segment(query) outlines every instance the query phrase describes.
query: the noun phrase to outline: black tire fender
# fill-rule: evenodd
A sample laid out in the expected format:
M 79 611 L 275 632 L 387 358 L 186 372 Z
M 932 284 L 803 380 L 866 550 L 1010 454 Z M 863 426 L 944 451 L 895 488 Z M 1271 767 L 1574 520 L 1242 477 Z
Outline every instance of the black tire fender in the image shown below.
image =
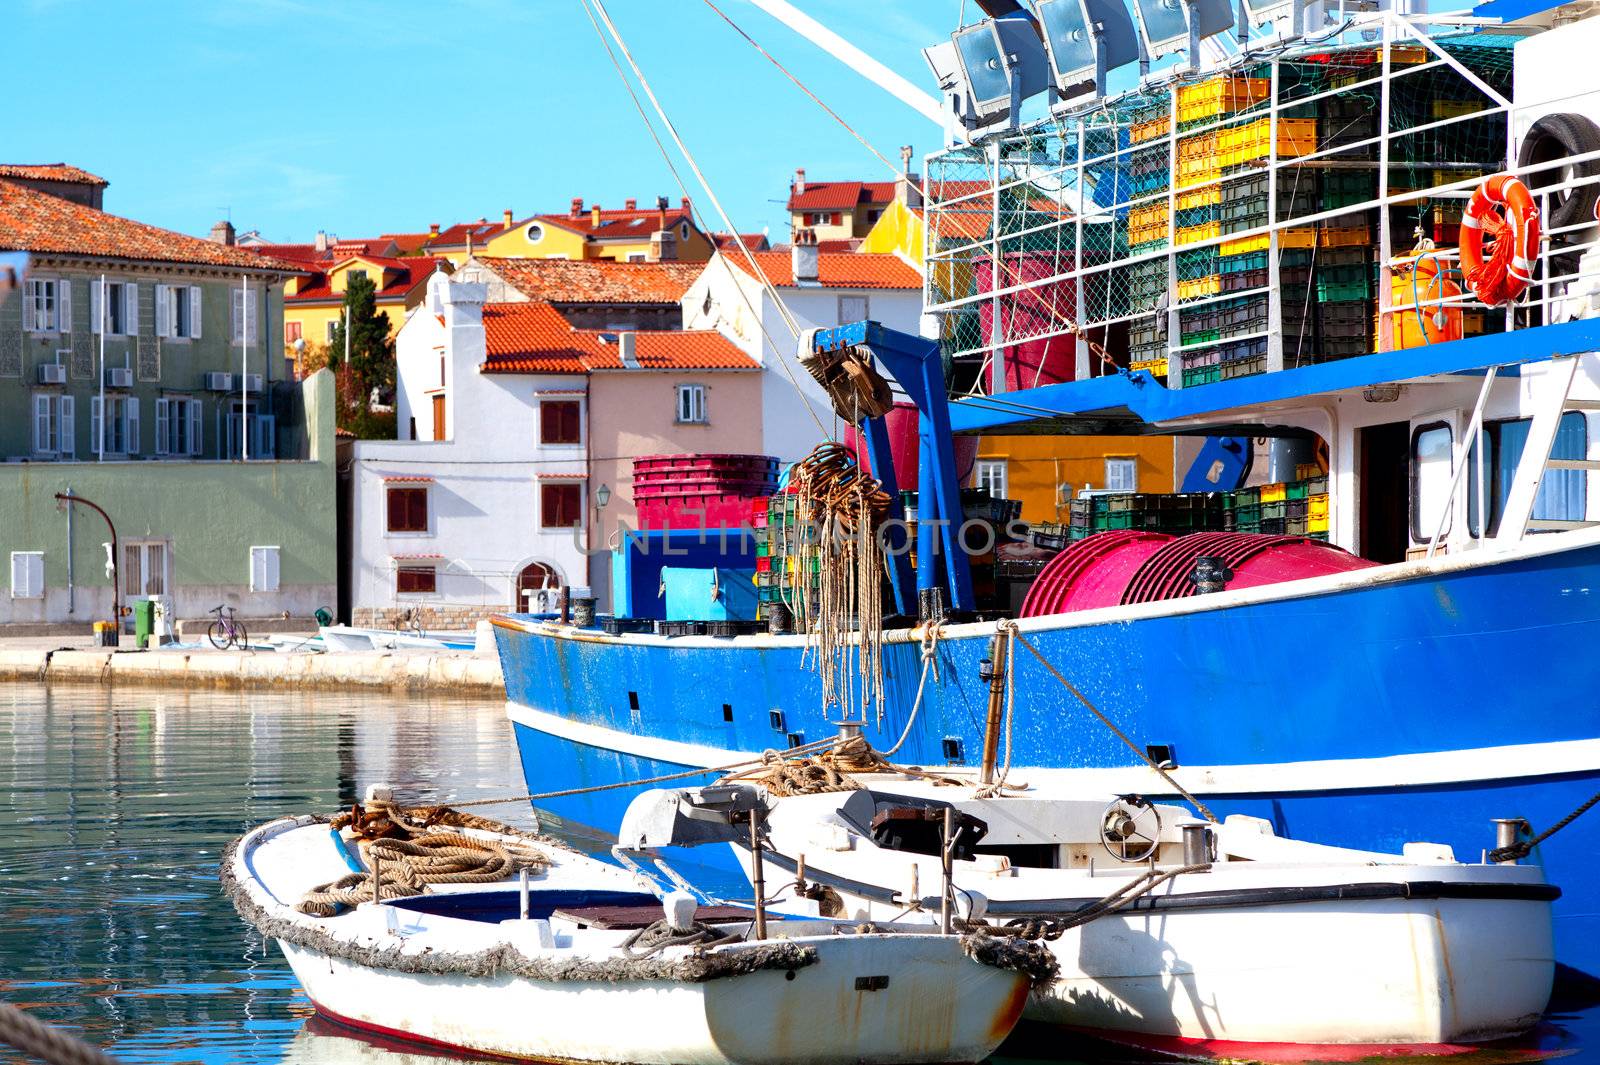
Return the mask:
M 1529 166 L 1600 151 L 1600 126 L 1585 116 L 1571 113 L 1552 113 L 1538 119 L 1521 141 L 1517 159 L 1519 171 Z M 1571 177 L 1597 179 L 1562 192 L 1550 192 L 1547 228 L 1556 229 L 1595 221 L 1596 200 L 1600 195 L 1600 159 L 1590 159 L 1566 168 L 1550 168 L 1525 175 L 1524 180 L 1537 200 L 1541 198 L 1541 189 Z

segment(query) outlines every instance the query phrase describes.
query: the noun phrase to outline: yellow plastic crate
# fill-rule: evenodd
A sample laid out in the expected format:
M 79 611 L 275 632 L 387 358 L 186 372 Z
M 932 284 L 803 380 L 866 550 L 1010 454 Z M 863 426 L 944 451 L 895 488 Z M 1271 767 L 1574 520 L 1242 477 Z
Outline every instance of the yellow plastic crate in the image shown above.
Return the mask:
M 1223 167 L 1232 167 L 1267 158 L 1287 159 L 1310 154 L 1316 150 L 1316 119 L 1279 118 L 1278 123 L 1276 149 L 1271 146 L 1271 117 L 1264 117 L 1246 124 L 1218 131 L 1218 149 Z
M 1308 517 L 1307 522 L 1307 531 L 1313 533 L 1327 533 L 1329 530 L 1329 520 L 1326 514 L 1320 517 Z
M 1179 281 L 1177 285 L 1179 300 L 1183 301 L 1202 298 L 1220 294 L 1221 290 L 1220 274 L 1213 274 L 1198 278 Z
M 1138 360 L 1130 362 L 1130 371 L 1146 371 L 1157 377 L 1167 376 L 1168 370 L 1168 360 L 1164 358 L 1156 360 Z
M 1434 100 L 1431 109 L 1433 120 L 1462 117 L 1475 114 L 1486 109 L 1488 103 L 1478 101 Z
M 1217 205 L 1221 203 L 1222 196 L 1220 183 L 1180 193 L 1176 197 L 1176 206 L 1180 211 Z
M 1299 228 L 1279 229 L 1277 233 L 1280 248 L 1308 249 L 1318 246 L 1318 231 L 1312 228 Z M 1269 234 L 1260 235 L 1225 241 L 1220 245 L 1220 255 L 1238 255 L 1269 250 Z
M 1177 145 L 1177 188 L 1188 188 L 1221 181 L 1221 162 L 1218 156 L 1216 130 L 1180 139 Z
M 1261 503 L 1275 502 L 1285 500 L 1286 496 L 1286 485 L 1282 483 L 1261 485 L 1259 492 L 1259 499 Z
M 1318 239 L 1318 246 L 1325 248 L 1367 246 L 1372 244 L 1372 236 L 1369 226 L 1324 228 L 1317 231 Z
M 1209 222 L 1203 224 L 1178 228 L 1176 236 L 1176 244 L 1180 246 L 1204 241 L 1217 238 L 1221 235 L 1220 222 Z
M 1170 118 L 1166 116 L 1136 123 L 1130 127 L 1129 134 L 1130 143 L 1137 144 L 1155 140 L 1165 136 L 1170 131 L 1171 125 Z
M 1147 231 L 1153 227 L 1160 227 L 1164 236 L 1167 225 L 1168 212 L 1166 202 L 1158 202 L 1129 208 L 1128 215 L 1128 226 L 1130 233 L 1137 231 Z
M 1209 78 L 1203 81 L 1181 86 L 1177 90 L 1179 122 L 1195 122 L 1239 111 L 1266 100 L 1270 94 L 1270 79 L 1232 75 Z
M 1329 514 L 1329 496 L 1325 494 L 1308 496 L 1308 521 L 1315 521 L 1320 520 L 1326 524 Z

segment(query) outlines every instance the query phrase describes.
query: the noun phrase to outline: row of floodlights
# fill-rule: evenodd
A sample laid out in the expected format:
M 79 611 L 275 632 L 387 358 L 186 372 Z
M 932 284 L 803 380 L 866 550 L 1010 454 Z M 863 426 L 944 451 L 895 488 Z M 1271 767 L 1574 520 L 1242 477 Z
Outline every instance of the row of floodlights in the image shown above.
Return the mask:
M 1144 65 L 1164 55 L 1185 51 L 1195 63 L 1200 42 L 1235 28 L 1234 0 L 1133 0 L 1137 19 L 1120 0 L 1035 0 L 1036 16 L 1010 0 L 979 0 L 992 17 L 954 32 L 951 41 L 925 49 L 925 55 L 951 108 L 969 131 L 1015 118 L 1021 101 L 1053 88 L 1058 99 L 1071 102 L 1104 95 L 1108 71 L 1137 61 Z M 1236 24 L 1244 30 L 1265 15 L 1246 0 L 1241 0 Z

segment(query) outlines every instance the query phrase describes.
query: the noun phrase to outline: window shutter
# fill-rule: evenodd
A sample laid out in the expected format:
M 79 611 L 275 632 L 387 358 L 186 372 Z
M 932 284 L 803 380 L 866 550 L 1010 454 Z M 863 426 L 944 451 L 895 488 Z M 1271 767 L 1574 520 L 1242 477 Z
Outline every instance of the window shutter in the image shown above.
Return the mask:
M 159 456 L 167 453 L 168 449 L 167 445 L 170 420 L 169 414 L 171 403 L 168 399 L 156 399 L 156 423 L 154 453 Z
M 275 457 L 275 416 L 269 415 L 262 415 L 255 418 L 255 426 L 256 430 L 255 439 L 252 444 L 252 456 L 257 458 L 268 459 Z
M 243 333 L 243 324 L 242 319 L 244 303 L 242 290 L 235 288 L 230 288 L 231 323 L 230 328 L 230 343 L 239 343 Z
M 11 552 L 11 594 L 13 598 L 40 598 L 43 594 L 43 552 Z
M 102 303 L 102 284 L 99 278 L 93 278 L 90 283 L 91 333 L 98 335 L 103 331 L 104 318 Z
M 131 336 L 136 336 L 140 333 L 139 314 L 138 284 L 134 282 L 128 282 L 123 285 L 125 334 Z
M 249 292 L 249 315 L 248 319 L 249 329 L 247 344 L 251 346 L 257 346 L 263 339 L 263 325 L 261 313 L 261 289 L 251 288 Z
M 387 503 L 387 526 L 389 531 L 396 531 L 404 528 L 406 513 L 405 502 L 401 493 L 393 489 L 386 489 Z
M 171 297 L 171 288 L 163 284 L 155 285 L 154 308 L 155 336 L 164 338 L 171 335 L 172 312 Z
M 39 393 L 33 396 L 34 404 L 34 430 L 33 451 L 38 452 L 46 452 L 51 450 L 49 436 L 49 394 Z
M 202 335 L 201 329 L 202 291 L 199 286 L 190 286 L 187 290 L 187 297 L 189 301 L 190 313 L 190 336 L 195 339 L 200 339 Z
M 71 456 L 75 454 L 75 398 L 69 395 L 60 397 L 59 435 L 59 450 L 61 454 Z
M 191 455 L 198 456 L 202 454 L 202 430 L 201 403 L 197 400 L 191 400 L 186 404 L 189 427 L 188 439 L 189 451 Z
M 91 396 L 91 440 L 94 446 L 94 453 L 98 456 L 104 452 L 104 439 L 102 411 L 102 399 L 98 396 Z
M 279 548 L 275 546 L 254 546 L 250 548 L 251 558 L 251 590 L 258 592 L 276 592 L 279 588 Z
M 140 447 L 139 400 L 135 397 L 128 397 L 125 402 L 125 421 L 126 453 L 130 455 L 139 454 Z
M 57 303 L 59 323 L 59 331 L 64 334 L 70 334 L 73 330 L 72 305 L 72 283 L 70 279 L 64 278 L 57 283 Z
M 426 531 L 428 527 L 428 516 L 427 512 L 428 498 L 428 491 L 423 489 L 406 492 L 409 504 L 409 527 L 417 531 Z

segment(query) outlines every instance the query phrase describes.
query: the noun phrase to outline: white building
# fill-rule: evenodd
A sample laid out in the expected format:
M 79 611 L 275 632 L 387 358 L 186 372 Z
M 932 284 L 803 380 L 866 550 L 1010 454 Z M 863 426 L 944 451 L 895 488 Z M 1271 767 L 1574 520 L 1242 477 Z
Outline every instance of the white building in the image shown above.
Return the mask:
M 685 329 L 720 329 L 763 367 L 762 398 L 763 452 L 789 462 L 802 458 L 823 438 L 818 421 L 833 434 L 836 420 L 826 395 L 798 362 L 797 341 L 788 323 L 744 254 L 737 250 L 717 254 L 683 297 Z M 912 334 L 921 333 L 922 305 L 921 279 L 917 270 L 893 254 L 819 251 L 815 243 L 796 243 L 789 250 L 752 253 L 755 261 L 780 295 L 799 332 L 867 319 Z

